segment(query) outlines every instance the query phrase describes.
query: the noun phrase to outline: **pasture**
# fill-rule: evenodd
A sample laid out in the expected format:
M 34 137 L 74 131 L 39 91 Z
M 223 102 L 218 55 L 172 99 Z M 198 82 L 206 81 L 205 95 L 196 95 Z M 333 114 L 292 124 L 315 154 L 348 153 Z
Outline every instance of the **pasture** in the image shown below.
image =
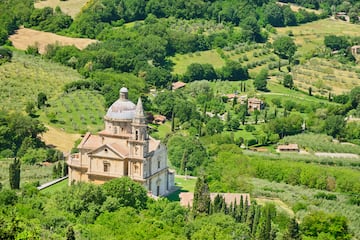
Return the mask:
M 12 35 L 9 38 L 15 48 L 22 50 L 26 50 L 30 46 L 38 46 L 39 50 L 41 54 L 45 53 L 46 46 L 50 44 L 69 45 L 73 45 L 78 48 L 82 50 L 90 44 L 96 42 L 96 40 L 89 39 L 83 38 L 75 38 L 62 36 L 52 33 L 40 31 L 35 30 L 26 28 L 20 28 Z
M 86 4 L 89 0 L 70 0 L 66 1 L 56 0 L 36 0 L 34 4 L 35 8 L 39 8 L 50 7 L 54 9 L 58 6 L 61 8 L 62 12 L 69 15 L 73 18 L 79 13 L 80 13 L 82 9 Z
M 81 79 L 82 77 L 74 70 L 56 63 L 50 62 L 39 57 L 30 56 L 20 52 L 14 51 L 13 55 L 12 62 L 7 63 L 0 66 L 0 97 L 2 100 L 1 107 L 6 110 L 11 110 L 24 111 L 27 102 L 36 102 L 38 93 L 42 92 L 46 94 L 48 99 L 57 98 L 61 94 L 63 85 L 72 81 Z

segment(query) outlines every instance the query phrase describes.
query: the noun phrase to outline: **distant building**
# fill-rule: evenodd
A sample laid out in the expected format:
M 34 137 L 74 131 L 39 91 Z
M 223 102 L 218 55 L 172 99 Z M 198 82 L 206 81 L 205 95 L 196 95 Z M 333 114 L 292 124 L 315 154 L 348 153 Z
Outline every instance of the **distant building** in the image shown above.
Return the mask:
M 300 150 L 298 146 L 298 144 L 289 144 L 285 145 L 278 145 L 277 150 L 279 152 L 299 152 Z
M 156 124 L 160 124 L 158 125 L 164 124 L 166 120 L 166 116 L 160 115 L 154 115 L 154 118 L 153 123 Z
M 147 132 L 147 125 L 145 119 L 141 98 L 140 97 L 136 105 L 128 99 L 128 90 L 121 87 L 119 99 L 111 105 L 104 117 L 105 129 L 96 134 L 87 133 L 78 146 L 79 153 L 73 154 L 69 156 L 67 163 L 69 167 L 69 184 L 76 182 L 91 182 L 97 184 L 101 184 L 112 179 L 127 176 L 133 180 L 143 185 L 148 191 L 157 196 L 166 194 L 174 187 L 174 173 L 170 171 L 167 165 L 167 149 L 161 142 L 150 137 Z
M 214 201 L 215 197 L 218 195 L 222 196 L 224 198 L 225 202 L 228 206 L 232 203 L 234 204 L 235 202 L 239 205 L 242 196 L 243 202 L 243 203 L 249 206 L 251 205 L 250 196 L 250 194 L 246 193 L 210 193 L 210 197 L 211 201 Z M 190 192 L 181 192 L 179 196 L 180 198 L 180 205 L 186 207 L 190 206 L 191 207 L 193 203 L 194 193 Z
M 186 86 L 186 83 L 179 81 L 178 82 L 172 83 L 172 90 L 176 90 L 182 88 Z
M 251 111 L 257 110 L 261 111 L 259 110 L 263 109 L 264 105 L 263 101 L 257 98 L 248 98 L 247 102 L 248 104 L 248 111 L 253 112 Z

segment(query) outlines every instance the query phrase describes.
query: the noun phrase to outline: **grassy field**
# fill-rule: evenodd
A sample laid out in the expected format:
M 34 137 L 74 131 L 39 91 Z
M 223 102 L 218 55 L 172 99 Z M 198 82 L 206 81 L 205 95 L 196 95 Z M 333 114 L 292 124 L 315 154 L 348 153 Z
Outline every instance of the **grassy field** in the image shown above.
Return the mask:
M 21 175 L 20 173 L 21 179 L 20 183 L 21 187 L 24 183 L 29 183 L 39 181 L 41 185 L 42 184 L 48 182 L 52 180 L 52 166 L 46 166 L 28 165 L 22 164 L 21 167 Z M 3 185 L 4 187 L 9 188 L 9 164 L 13 161 L 10 159 L 0 159 L 0 181 Z
M 80 134 L 70 133 L 65 132 L 65 131 L 58 128 L 53 127 L 49 125 L 46 126 L 48 130 L 44 133 L 42 134 L 41 138 L 45 143 L 46 144 L 55 147 L 55 148 L 64 152 L 69 152 L 74 145 L 74 142 L 80 138 L 81 136 Z
M 56 6 L 59 6 L 63 12 L 69 15 L 73 18 L 79 13 L 83 7 L 89 0 L 70 0 L 66 1 L 56 0 L 36 0 L 34 4 L 35 8 L 53 7 L 51 8 L 55 9 Z
M 34 57 L 15 51 L 13 54 L 12 62 L 4 64 L 0 66 L 0 98 L 2 99 L 1 108 L 13 110 L 23 111 L 27 102 L 36 102 L 38 93 L 43 92 L 46 94 L 48 99 L 58 98 L 61 94 L 63 85 L 72 81 L 81 79 L 82 77 L 74 70 L 56 63 L 54 63 L 44 60 L 39 57 Z
M 179 187 L 179 190 L 178 190 L 167 196 L 167 200 L 168 199 L 171 201 L 180 201 L 179 194 L 182 192 L 194 192 L 195 185 L 196 183 L 196 179 L 190 178 L 185 179 L 184 177 L 175 177 L 175 186 Z
M 67 179 L 63 181 L 62 181 L 51 186 L 42 190 L 41 189 L 41 193 L 47 194 L 51 194 L 50 195 L 54 193 L 62 190 L 67 187 L 68 187 L 68 179 Z
M 103 117 L 105 114 L 104 101 L 103 96 L 96 92 L 85 90 L 77 91 L 63 94 L 57 98 L 49 101 L 49 106 L 42 111 L 40 118 L 41 120 L 66 132 L 75 133 L 81 132 L 84 133 L 88 131 L 95 132 L 103 129 Z
M 174 63 L 175 65 L 173 71 L 174 74 L 181 74 L 185 73 L 188 66 L 193 63 L 208 64 L 212 64 L 215 69 L 221 68 L 221 67 L 225 65 L 225 62 L 215 50 L 210 50 L 208 51 L 204 51 L 195 53 L 183 54 L 176 54 L 174 57 L 170 58 Z
M 79 49 L 83 49 L 92 43 L 96 43 L 96 40 L 89 39 L 83 38 L 74 38 L 62 36 L 52 33 L 39 31 L 31 29 L 25 28 L 20 28 L 17 32 L 9 37 L 9 38 L 15 48 L 22 50 L 26 50 L 28 46 L 33 46 L 37 45 L 41 54 L 45 52 L 46 46 L 50 44 L 69 45 L 73 45 Z M 70 0 L 65 2 L 71 2 Z
M 332 34 L 337 35 L 360 36 L 360 25 L 355 24 L 351 24 L 340 20 L 334 20 L 329 18 L 317 21 L 316 21 L 298 26 L 278 28 L 276 28 L 278 35 L 287 35 L 290 31 L 293 33 L 295 42 L 298 46 L 298 53 L 303 54 L 311 51 L 315 51 L 319 49 L 319 46 L 323 45 L 324 36 Z

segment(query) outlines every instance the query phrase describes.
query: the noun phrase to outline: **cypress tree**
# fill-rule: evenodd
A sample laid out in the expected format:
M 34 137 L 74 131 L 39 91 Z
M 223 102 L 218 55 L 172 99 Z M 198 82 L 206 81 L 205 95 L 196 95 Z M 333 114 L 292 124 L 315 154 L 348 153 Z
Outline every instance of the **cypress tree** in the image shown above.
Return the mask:
M 207 214 L 209 214 L 211 200 L 210 199 L 210 193 L 209 189 L 208 184 L 205 177 L 204 176 L 200 176 L 197 180 L 195 187 L 194 197 L 193 202 L 193 211 L 195 215 L 202 214 L 202 213 Z
M 288 226 L 287 232 L 284 235 L 283 239 L 286 240 L 301 240 L 300 229 L 299 231 L 299 226 L 295 218 L 292 218 L 289 223 Z
M 214 204 L 214 208 L 213 212 L 215 213 L 219 212 L 222 207 L 221 206 L 222 202 L 221 201 L 221 196 L 218 194 L 217 194 L 214 199 L 213 206 Z
M 172 109 L 171 124 L 171 131 L 174 132 L 175 128 L 175 115 L 174 108 Z
M 69 226 L 67 229 L 66 236 L 66 240 L 75 240 L 76 238 L 75 239 L 75 234 L 74 230 L 72 226 Z
M 244 210 L 244 203 L 242 194 L 240 198 L 239 209 L 239 222 L 242 222 L 243 219 L 242 218 Z
M 52 174 L 53 178 L 57 178 L 58 168 L 57 170 L 57 166 L 55 163 L 52 170 Z
M 257 206 L 255 208 L 254 206 L 253 213 L 254 213 L 253 218 L 248 217 L 250 218 L 247 219 L 251 219 L 249 220 L 249 224 L 250 222 L 252 218 L 252 223 L 251 230 L 252 235 L 255 235 L 256 234 L 256 230 L 257 230 L 260 218 L 260 212 L 261 214 L 260 208 L 261 207 Z
M 9 180 L 11 189 L 19 189 L 20 187 L 20 161 L 18 158 L 14 158 L 14 162 L 9 165 Z
M 67 161 L 64 161 L 63 166 L 63 176 L 69 175 L 68 174 L 68 166 L 66 162 Z

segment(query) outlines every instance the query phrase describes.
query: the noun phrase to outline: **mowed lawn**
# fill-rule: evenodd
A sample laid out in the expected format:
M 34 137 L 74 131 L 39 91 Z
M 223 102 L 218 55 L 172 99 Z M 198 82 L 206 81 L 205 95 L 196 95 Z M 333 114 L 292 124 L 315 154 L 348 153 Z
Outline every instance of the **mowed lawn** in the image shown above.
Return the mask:
M 171 201 L 180 201 L 179 194 L 182 192 L 194 192 L 194 190 L 197 178 L 187 178 L 185 179 L 184 177 L 176 176 L 175 179 L 175 186 L 179 188 L 178 190 L 174 192 L 167 196 L 167 200 L 168 199 Z
M 173 68 L 173 73 L 176 74 L 184 74 L 186 71 L 188 66 L 193 63 L 207 64 L 211 64 L 216 69 L 223 67 L 225 64 L 225 62 L 215 50 L 210 50 L 206 51 L 203 51 L 194 53 L 184 54 L 183 55 L 177 54 L 173 57 L 170 58 L 173 63 L 175 64 Z

